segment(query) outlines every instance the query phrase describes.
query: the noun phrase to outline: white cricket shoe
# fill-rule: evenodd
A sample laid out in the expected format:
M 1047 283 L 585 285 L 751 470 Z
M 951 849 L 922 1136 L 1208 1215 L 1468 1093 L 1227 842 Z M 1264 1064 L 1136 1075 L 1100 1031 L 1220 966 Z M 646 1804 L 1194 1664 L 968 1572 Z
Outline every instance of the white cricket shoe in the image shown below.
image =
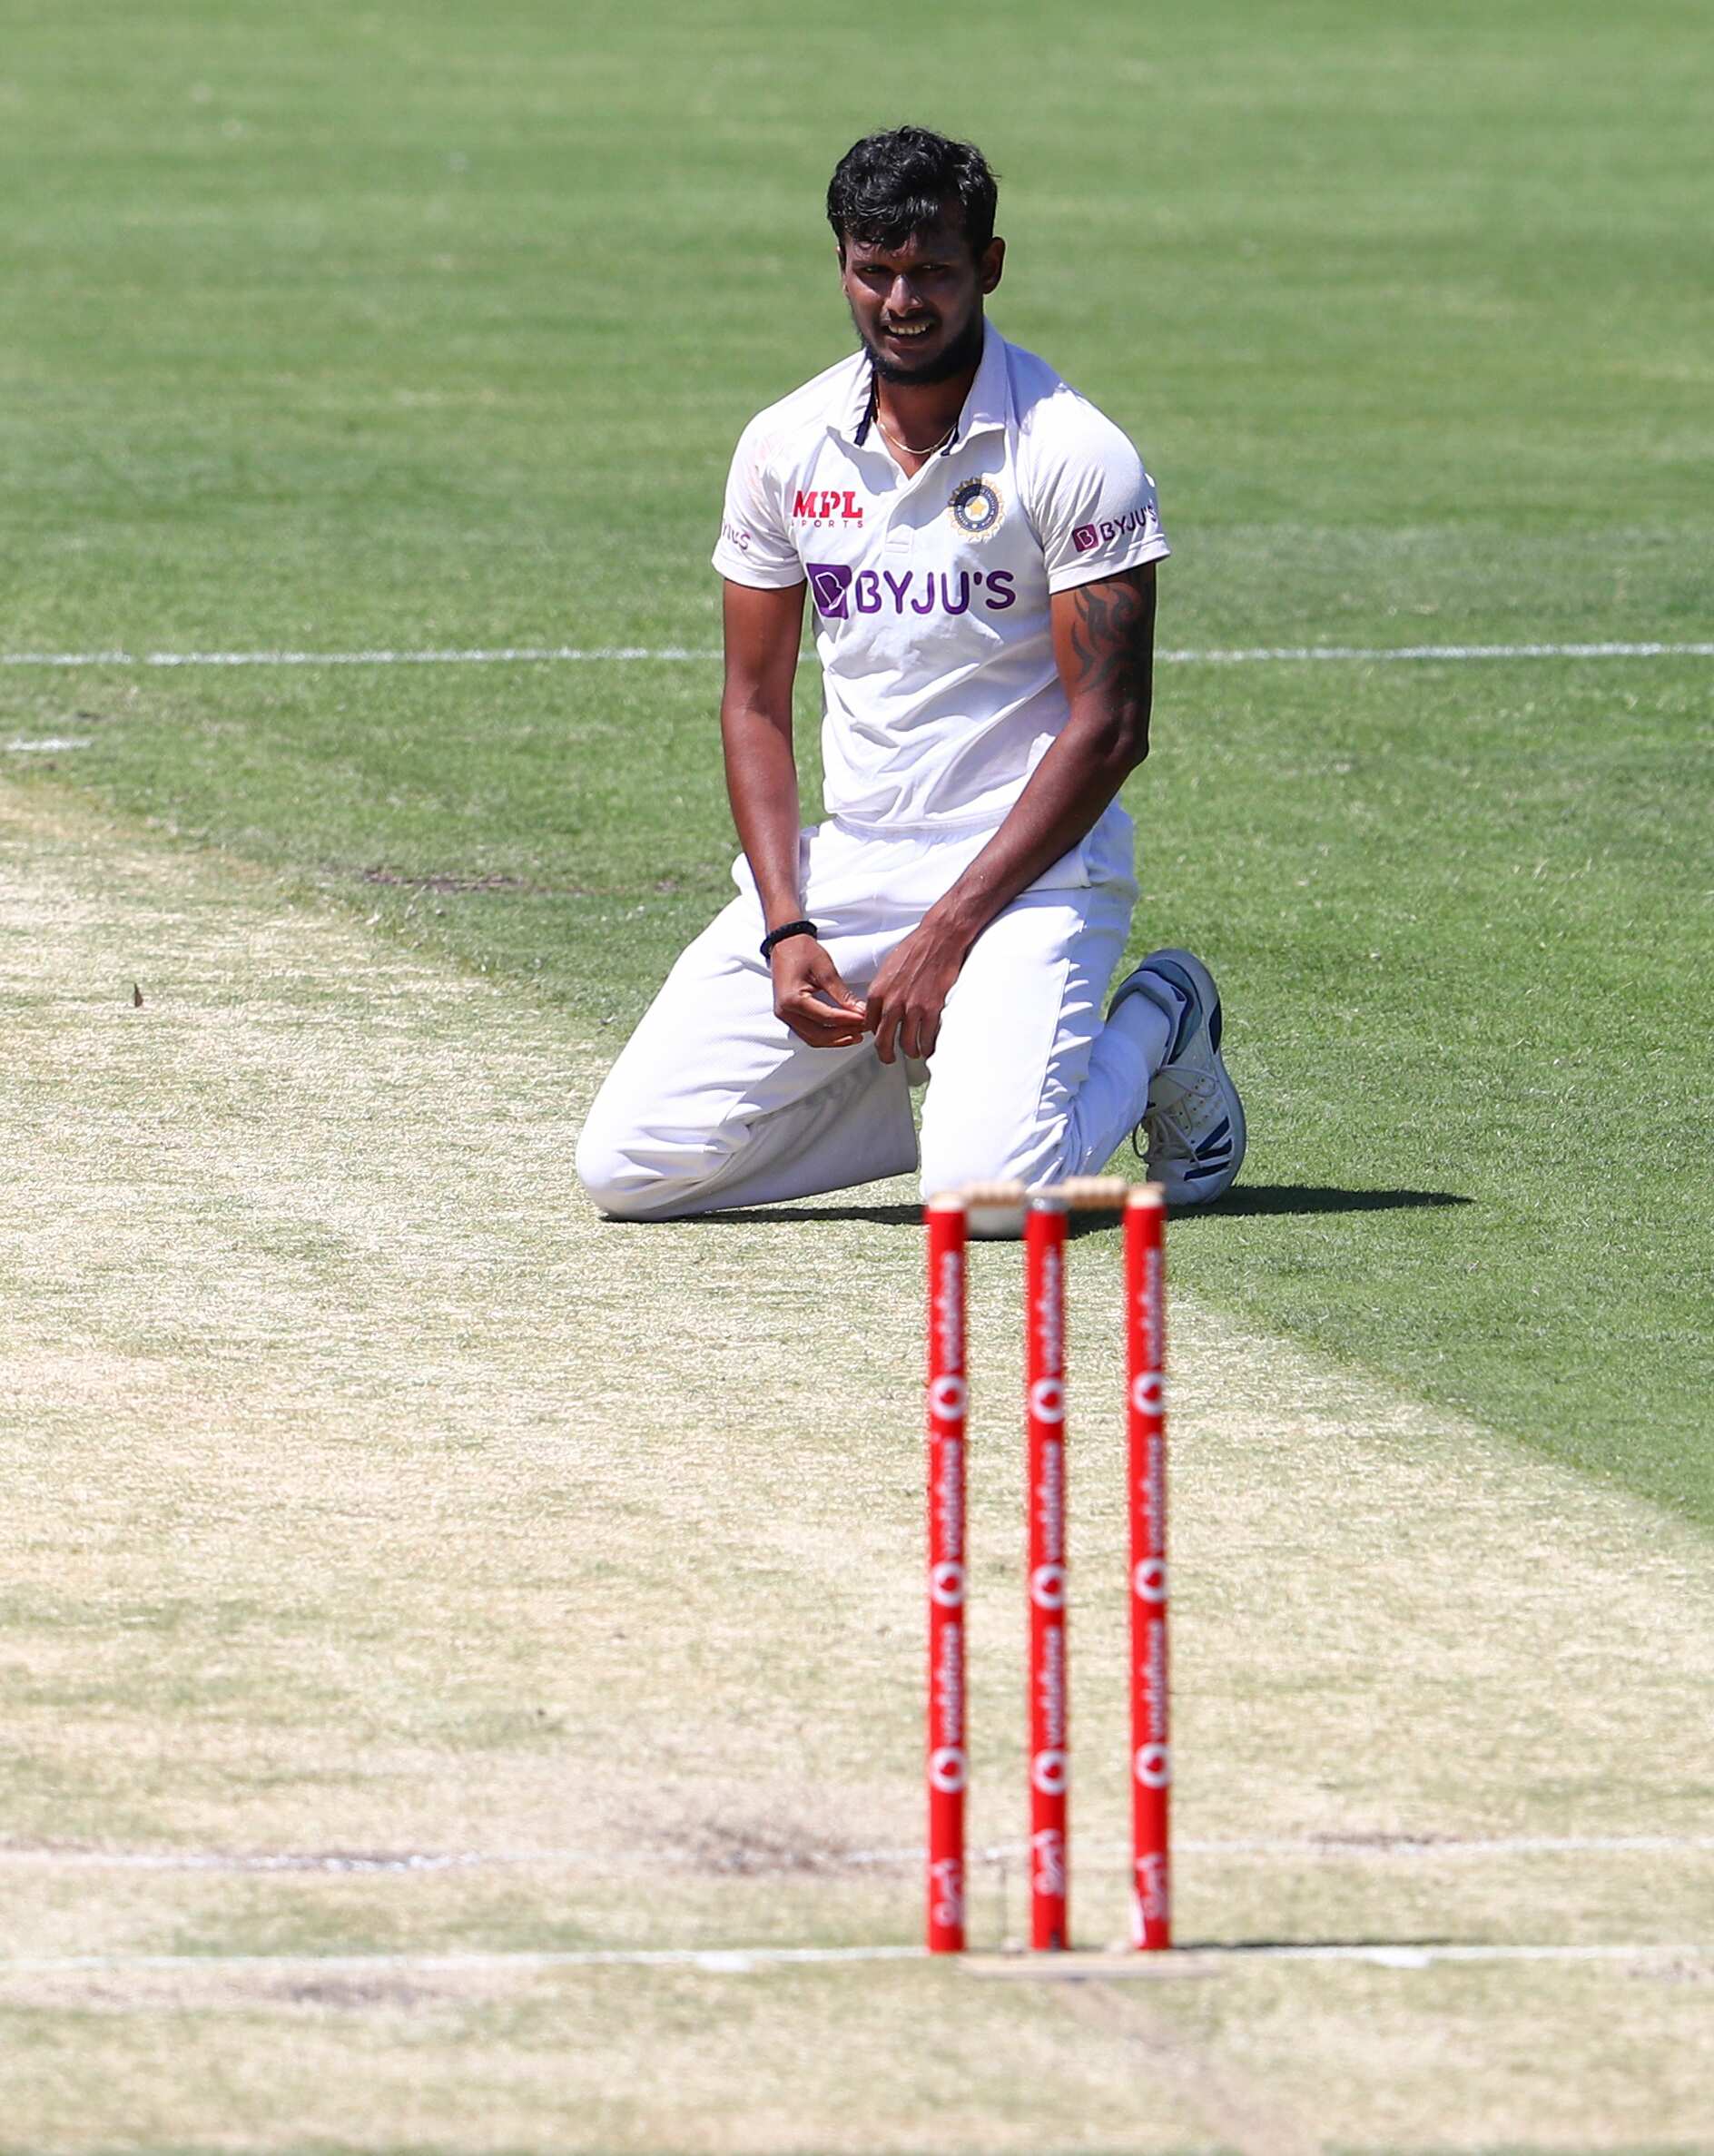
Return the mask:
M 1142 995 L 1163 1012 L 1172 1028 L 1166 1059 L 1150 1084 L 1145 1113 L 1132 1137 L 1137 1151 L 1145 1156 L 1149 1179 L 1160 1183 L 1171 1206 L 1202 1205 L 1222 1195 L 1233 1184 L 1244 1158 L 1246 1142 L 1246 1118 L 1238 1093 L 1221 1059 L 1222 1009 L 1216 984 L 1207 968 L 1188 950 L 1168 948 L 1151 953 L 1121 984 L 1109 1006 L 1108 1018 L 1128 996 Z

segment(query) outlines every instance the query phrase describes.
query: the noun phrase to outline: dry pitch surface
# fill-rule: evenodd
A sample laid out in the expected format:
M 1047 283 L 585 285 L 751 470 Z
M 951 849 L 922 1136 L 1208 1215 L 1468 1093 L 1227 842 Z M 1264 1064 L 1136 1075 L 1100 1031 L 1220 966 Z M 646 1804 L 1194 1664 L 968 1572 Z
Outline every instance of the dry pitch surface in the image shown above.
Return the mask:
M 0 795 L 5 1143 L 5 1727 L 0 1777 L 0 2146 L 21 2149 L 1236 2150 L 1714 2149 L 1714 1841 L 1708 1742 L 1714 1637 L 1705 1545 L 1671 1521 L 1185 1303 L 1173 1304 L 1181 1934 L 1192 1942 L 1542 1947 L 1542 1959 L 1188 1954 L 1144 1977 L 1091 1955 L 1045 1981 L 1016 1959 L 775 1961 L 720 1949 L 900 1947 L 917 1937 L 920 1486 L 918 1252 L 902 1186 L 827 1209 L 645 1230 L 603 1226 L 571 1190 L 572 1134 L 610 1046 L 222 863 L 161 851 L 34 793 Z M 1123 1816 L 1116 1251 L 1104 1233 L 1075 1245 L 1075 1919 L 1091 1946 L 1121 1932 Z M 993 1250 L 976 1282 L 975 1662 L 977 1941 L 998 1949 L 1020 1928 L 1020 1708 L 1015 1258 Z

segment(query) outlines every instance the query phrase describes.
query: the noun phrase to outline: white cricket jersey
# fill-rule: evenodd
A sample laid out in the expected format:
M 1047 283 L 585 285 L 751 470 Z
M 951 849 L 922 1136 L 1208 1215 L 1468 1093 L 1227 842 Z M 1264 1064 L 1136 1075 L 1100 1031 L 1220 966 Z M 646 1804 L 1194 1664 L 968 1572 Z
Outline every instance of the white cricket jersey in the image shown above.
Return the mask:
M 950 442 L 907 478 L 870 418 L 871 368 L 857 352 L 761 413 L 744 430 L 733 460 L 714 567 L 742 586 L 780 589 L 807 581 L 824 685 L 824 800 L 828 813 L 851 825 L 943 832 L 999 822 L 1069 715 L 1051 647 L 1049 595 L 1166 556 L 1154 484 L 1127 436 L 1041 359 L 1006 340 L 988 324 L 979 369 Z

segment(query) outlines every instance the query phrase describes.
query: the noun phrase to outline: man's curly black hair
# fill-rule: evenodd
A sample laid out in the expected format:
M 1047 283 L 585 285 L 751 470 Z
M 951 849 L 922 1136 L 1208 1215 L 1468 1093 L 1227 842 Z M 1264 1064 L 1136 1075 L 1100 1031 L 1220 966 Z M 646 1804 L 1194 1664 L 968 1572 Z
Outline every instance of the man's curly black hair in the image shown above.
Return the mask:
M 938 222 L 950 203 L 956 202 L 972 257 L 980 257 L 992 239 L 997 201 L 996 177 L 976 146 L 921 127 L 903 126 L 871 134 L 856 143 L 839 162 L 828 188 L 826 209 L 842 256 L 847 240 L 890 248 L 902 245 L 911 234 Z

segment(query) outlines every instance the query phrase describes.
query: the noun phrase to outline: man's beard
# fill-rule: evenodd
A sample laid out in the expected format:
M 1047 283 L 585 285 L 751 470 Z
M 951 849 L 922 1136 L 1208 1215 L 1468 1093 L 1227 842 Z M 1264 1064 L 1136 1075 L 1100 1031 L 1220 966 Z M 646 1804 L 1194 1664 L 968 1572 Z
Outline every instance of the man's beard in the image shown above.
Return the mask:
M 860 341 L 878 379 L 903 386 L 931 386 L 979 365 L 984 342 L 984 318 L 980 312 L 974 313 L 962 332 L 944 347 L 939 356 L 919 367 L 906 367 L 876 350 L 852 314 Z

